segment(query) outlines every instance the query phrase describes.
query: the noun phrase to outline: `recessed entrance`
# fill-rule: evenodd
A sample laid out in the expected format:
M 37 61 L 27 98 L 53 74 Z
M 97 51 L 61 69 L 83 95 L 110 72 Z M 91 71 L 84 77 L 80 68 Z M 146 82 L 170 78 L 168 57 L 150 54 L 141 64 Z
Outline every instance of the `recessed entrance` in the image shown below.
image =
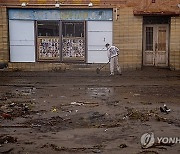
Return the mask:
M 168 58 L 169 40 L 169 30 L 168 17 L 166 21 L 162 16 L 163 20 L 157 17 L 152 18 L 145 18 L 144 21 L 144 30 L 143 49 L 143 65 L 146 66 L 160 66 L 164 67 L 168 66 L 169 56 Z

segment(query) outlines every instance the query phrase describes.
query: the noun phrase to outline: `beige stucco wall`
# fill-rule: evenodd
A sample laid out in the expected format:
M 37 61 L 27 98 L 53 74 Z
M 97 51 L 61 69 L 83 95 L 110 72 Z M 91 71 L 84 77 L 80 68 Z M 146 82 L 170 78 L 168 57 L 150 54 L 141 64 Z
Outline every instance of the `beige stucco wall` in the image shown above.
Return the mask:
M 12 71 L 65 71 L 66 69 L 70 69 L 70 66 L 63 63 L 56 63 L 42 62 L 28 63 L 26 62 L 22 63 L 18 62 L 14 62 L 16 63 L 9 63 L 8 66 L 9 70 Z
M 119 60 L 120 66 L 121 64 L 122 69 L 136 69 L 141 68 L 142 64 L 142 22 L 143 18 L 140 16 L 134 16 L 133 13 L 133 8 L 129 7 L 125 8 L 120 8 L 114 9 L 113 18 L 114 16 L 113 29 L 113 43 L 118 46 L 120 50 Z
M 9 56 L 8 41 L 8 29 L 7 16 L 6 7 L 0 7 L 0 63 L 8 62 L 9 60 Z
M 171 20 L 170 36 L 170 54 L 169 52 L 170 59 L 169 64 L 170 62 L 170 68 L 173 70 L 180 70 L 180 17 L 172 17 Z

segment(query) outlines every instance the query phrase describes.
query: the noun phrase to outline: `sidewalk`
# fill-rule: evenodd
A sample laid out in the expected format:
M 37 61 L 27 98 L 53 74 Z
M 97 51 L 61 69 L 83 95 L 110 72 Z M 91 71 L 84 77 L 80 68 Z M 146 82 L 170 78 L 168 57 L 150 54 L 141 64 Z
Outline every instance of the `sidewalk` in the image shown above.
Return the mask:
M 5 71 L 1 70 L 0 72 L 0 76 L 95 76 L 99 77 L 104 76 L 109 76 L 109 71 L 105 70 L 100 71 L 99 75 L 98 73 L 97 75 L 96 69 L 95 67 L 93 71 L 93 69 L 87 70 L 82 70 L 84 69 L 79 70 L 75 70 L 55 71 Z M 123 76 L 147 76 L 152 77 L 150 76 L 155 77 L 162 76 L 180 76 L 180 71 L 172 71 L 168 69 L 164 68 L 145 67 L 144 67 L 142 69 L 134 70 L 127 70 L 122 72 L 123 74 Z

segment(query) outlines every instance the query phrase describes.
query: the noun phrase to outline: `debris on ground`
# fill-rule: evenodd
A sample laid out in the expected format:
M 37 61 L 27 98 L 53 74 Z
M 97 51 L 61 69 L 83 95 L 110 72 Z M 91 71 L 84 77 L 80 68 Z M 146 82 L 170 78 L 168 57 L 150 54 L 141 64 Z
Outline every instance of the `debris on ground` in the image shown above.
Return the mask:
M 12 119 L 16 117 L 22 117 L 28 115 L 33 112 L 32 109 L 35 104 L 35 102 L 30 100 L 26 101 L 11 101 L 6 103 L 6 102 L 2 104 L 1 102 L 0 107 L 0 118 L 3 117 L 1 118 L 8 119 Z
M 120 143 L 119 148 L 126 148 L 128 146 L 125 144 L 121 144 Z
M 160 107 L 160 111 L 167 114 L 172 110 L 169 108 L 168 109 L 165 103 L 163 107 Z
M 103 145 L 96 145 L 92 147 L 75 147 L 71 148 L 71 147 L 58 146 L 54 144 L 50 144 L 48 143 L 44 145 L 40 148 L 49 148 L 49 147 L 53 149 L 55 151 L 59 151 L 63 152 L 61 151 L 68 152 L 80 152 L 84 151 L 82 152 L 88 151 L 92 151 L 94 153 L 100 153 L 102 148 L 103 148 Z
M 57 112 L 57 108 L 55 107 L 54 106 L 51 110 L 51 112 Z
M 78 102 L 72 102 L 69 104 L 74 105 L 78 105 L 79 106 L 84 105 L 84 103 Z
M 1 135 L 0 138 L 0 144 L 14 143 L 17 142 L 17 138 L 15 137 L 14 137 L 7 135 Z
M 176 153 L 178 150 L 178 144 L 165 144 L 161 143 L 158 145 L 154 144 L 151 148 L 143 149 L 140 142 L 142 133 L 146 133 L 153 130 L 155 136 L 175 136 L 179 134 L 180 123 L 179 116 L 179 73 L 172 74 L 172 71 L 167 71 L 167 75 L 165 70 L 161 73 L 148 72 L 144 75 L 144 67 L 143 70 L 137 70 L 132 72 L 126 72 L 122 78 L 116 77 L 112 79 L 108 77 L 105 73 L 97 76 L 88 71 L 84 73 L 66 71 L 66 73 L 54 72 L 0 72 L 0 153 L 79 153 L 120 153 L 150 154 L 167 153 Z M 159 111 L 162 106 L 163 112 Z M 164 103 L 168 106 L 163 106 Z
M 136 153 L 139 154 L 160 154 L 156 151 L 148 150 L 143 150 L 143 151 Z
M 85 105 L 89 107 L 94 107 L 100 105 L 98 103 L 94 102 L 84 102 L 79 101 L 75 102 L 71 102 L 70 105 L 77 105 L 78 106 Z
M 2 113 L 1 116 L 5 119 L 12 119 L 12 116 L 10 114 L 6 113 Z
M 30 128 L 41 127 L 41 125 L 37 125 L 39 124 L 35 125 L 34 124 L 28 125 L 23 125 L 17 124 L 19 125 L 0 125 L 0 128 Z
M 115 100 L 113 101 L 109 101 L 105 102 L 108 104 L 106 105 L 113 106 L 117 106 L 121 103 L 120 102 L 119 100 Z
M 14 150 L 14 148 L 10 148 L 9 150 L 9 148 L 6 150 L 1 151 L 1 154 L 7 154 Z
M 148 121 L 149 121 L 149 120 L 152 115 L 153 113 L 154 115 L 154 111 L 150 110 L 148 111 L 144 110 L 140 111 L 136 109 L 130 108 L 126 108 L 127 110 L 127 114 L 122 118 L 125 119 L 129 118 L 131 120 L 139 120 L 143 122 Z

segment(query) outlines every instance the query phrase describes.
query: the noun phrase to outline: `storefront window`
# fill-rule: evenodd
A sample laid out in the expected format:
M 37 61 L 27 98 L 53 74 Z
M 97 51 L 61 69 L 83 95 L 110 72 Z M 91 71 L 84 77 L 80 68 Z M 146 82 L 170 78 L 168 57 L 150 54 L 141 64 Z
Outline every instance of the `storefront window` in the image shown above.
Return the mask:
M 62 21 L 60 25 L 60 21 L 37 21 L 37 53 L 38 61 L 52 61 L 77 62 L 85 62 L 85 27 L 85 22 L 78 22 Z M 59 29 L 61 32 L 61 37 L 59 34 Z M 61 45 L 60 47 L 60 43 L 61 41 Z
M 146 50 L 153 51 L 153 27 L 146 27 Z
M 37 55 L 38 61 L 60 61 L 60 47 L 59 40 L 60 42 L 59 33 L 59 22 L 57 21 L 38 21 L 37 24 L 37 30 L 38 34 L 37 41 Z
M 84 37 L 84 23 L 82 22 L 63 22 L 62 27 L 63 37 Z
M 39 21 L 37 22 L 38 30 L 38 36 L 59 36 L 59 23 L 56 21 Z
M 80 61 L 84 62 L 85 60 L 85 40 L 84 35 L 85 37 L 85 31 L 84 26 L 85 28 L 85 22 L 62 22 L 62 60 L 65 61 Z

